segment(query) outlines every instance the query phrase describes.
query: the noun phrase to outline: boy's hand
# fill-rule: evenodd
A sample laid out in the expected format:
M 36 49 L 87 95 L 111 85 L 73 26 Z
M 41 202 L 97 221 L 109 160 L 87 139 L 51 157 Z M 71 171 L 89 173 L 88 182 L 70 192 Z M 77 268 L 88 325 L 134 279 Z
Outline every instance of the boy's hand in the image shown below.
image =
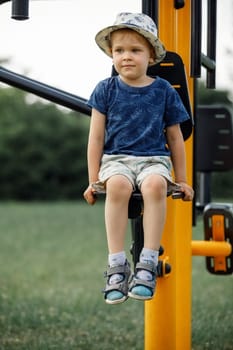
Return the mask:
M 94 192 L 95 192 L 91 185 L 90 184 L 83 194 L 84 199 L 86 200 L 88 204 L 93 205 L 94 205 L 96 201 L 96 197 Z
M 182 199 L 185 201 L 192 201 L 194 196 L 194 191 L 191 186 L 190 187 L 187 183 L 183 182 L 181 182 L 177 184 L 181 185 L 180 186 L 180 191 L 184 193 L 184 197 Z

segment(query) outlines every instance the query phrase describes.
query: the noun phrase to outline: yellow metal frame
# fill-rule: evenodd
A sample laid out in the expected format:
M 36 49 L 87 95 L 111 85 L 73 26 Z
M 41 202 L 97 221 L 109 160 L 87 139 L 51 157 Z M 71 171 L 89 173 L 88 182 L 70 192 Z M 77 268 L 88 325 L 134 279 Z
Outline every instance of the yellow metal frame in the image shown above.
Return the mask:
M 145 350 L 152 350 L 164 349 L 169 350 L 187 350 L 191 348 L 191 266 L 192 247 L 191 245 L 192 233 L 192 204 L 188 202 L 168 200 L 167 220 L 163 235 L 162 245 L 165 249 L 164 254 L 169 261 L 172 267 L 172 272 L 167 277 L 158 279 L 156 295 L 152 301 L 145 302 Z M 159 5 L 159 37 L 164 43 L 167 50 L 178 53 L 182 58 L 186 70 L 191 106 L 193 105 L 193 79 L 189 78 L 190 66 L 190 48 L 191 26 L 190 15 L 191 11 L 190 6 L 190 1 L 185 1 L 185 7 L 179 10 L 174 10 L 174 0 L 160 0 Z M 192 184 L 192 177 L 193 171 L 192 166 L 193 152 L 192 154 L 193 142 L 192 135 L 185 143 L 187 158 L 187 172 L 189 184 Z
M 192 296 L 191 289 L 192 255 L 197 255 L 210 257 L 214 257 L 214 272 L 227 271 L 226 261 L 226 257 L 232 254 L 232 245 L 225 238 L 224 215 L 213 215 L 211 219 L 212 235 L 212 240 L 208 241 L 192 241 L 192 203 L 172 200 L 168 199 L 167 219 L 163 235 L 162 244 L 165 250 L 162 259 L 171 264 L 172 270 L 170 274 L 158 279 L 156 293 L 153 300 L 145 302 L 145 350 L 187 350 L 191 349 L 191 304 Z M 167 50 L 175 52 L 181 56 L 186 70 L 190 101 L 192 109 L 194 104 L 194 80 L 190 77 L 191 53 L 191 0 L 185 1 L 185 6 L 181 9 L 175 11 L 174 4 L 174 0 L 159 0 L 159 37 L 164 43 Z M 185 141 L 187 165 L 187 175 L 189 184 L 192 184 L 193 165 L 193 136 Z
M 225 257 L 229 256 L 230 255 L 232 251 L 232 247 L 230 243 L 224 241 L 220 242 L 212 241 L 197 241 L 197 240 L 191 242 L 192 250 L 192 255 L 195 256 L 207 256 L 214 257 L 214 259 L 218 261 L 218 268 L 215 267 L 215 271 L 226 271 L 226 266 Z M 222 258 L 224 258 L 224 262 L 222 262 Z

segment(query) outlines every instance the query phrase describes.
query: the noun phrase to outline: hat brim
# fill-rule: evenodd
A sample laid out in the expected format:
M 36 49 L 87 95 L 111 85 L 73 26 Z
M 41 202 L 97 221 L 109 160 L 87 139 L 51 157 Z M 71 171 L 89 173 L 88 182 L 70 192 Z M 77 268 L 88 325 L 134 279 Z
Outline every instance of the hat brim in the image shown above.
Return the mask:
M 162 42 L 156 37 L 151 33 L 141 28 L 134 25 L 126 24 L 118 24 L 120 25 L 110 26 L 105 28 L 98 32 L 95 37 L 95 41 L 102 51 L 110 57 L 112 57 L 109 38 L 110 40 L 110 34 L 115 31 L 121 29 L 129 29 L 133 30 L 142 35 L 145 39 L 149 41 L 153 48 L 155 53 L 155 58 L 154 62 L 149 65 L 154 65 L 162 61 L 166 55 L 166 51 L 164 46 Z

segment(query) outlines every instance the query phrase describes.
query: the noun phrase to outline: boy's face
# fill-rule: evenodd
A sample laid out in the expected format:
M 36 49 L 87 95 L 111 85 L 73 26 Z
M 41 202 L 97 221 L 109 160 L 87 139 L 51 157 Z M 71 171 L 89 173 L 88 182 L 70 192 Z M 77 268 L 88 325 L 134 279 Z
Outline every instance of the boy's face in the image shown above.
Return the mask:
M 141 35 L 134 31 L 129 29 L 119 29 L 121 30 L 114 31 L 111 35 L 110 41 L 111 45 L 111 50 L 113 59 L 113 63 L 118 73 L 124 77 L 126 77 L 129 79 L 136 79 L 140 76 L 146 75 L 147 69 L 149 64 L 153 63 L 155 58 L 153 49 L 149 42 Z

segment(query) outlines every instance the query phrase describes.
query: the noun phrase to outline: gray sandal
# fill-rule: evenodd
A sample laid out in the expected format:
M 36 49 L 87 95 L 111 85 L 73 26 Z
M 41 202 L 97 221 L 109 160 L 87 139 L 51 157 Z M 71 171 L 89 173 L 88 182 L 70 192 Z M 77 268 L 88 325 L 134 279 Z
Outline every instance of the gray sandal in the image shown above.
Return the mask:
M 107 279 L 107 281 L 105 289 L 103 290 L 104 296 L 106 303 L 111 304 L 116 304 L 124 302 L 128 297 L 128 285 L 132 275 L 129 262 L 126 260 L 125 264 L 113 267 L 108 267 L 107 271 L 105 272 L 105 276 Z M 109 281 L 110 277 L 114 274 L 120 274 L 123 276 L 123 280 L 118 283 L 113 284 L 109 284 Z
M 156 265 L 152 262 L 145 263 L 139 262 L 136 265 L 136 271 L 135 275 L 129 285 L 129 289 L 128 296 L 135 299 L 142 300 L 148 300 L 152 299 L 154 294 L 156 283 L 157 270 Z M 152 275 L 152 280 L 148 281 L 137 278 L 137 272 L 140 270 L 144 270 L 149 271 Z

